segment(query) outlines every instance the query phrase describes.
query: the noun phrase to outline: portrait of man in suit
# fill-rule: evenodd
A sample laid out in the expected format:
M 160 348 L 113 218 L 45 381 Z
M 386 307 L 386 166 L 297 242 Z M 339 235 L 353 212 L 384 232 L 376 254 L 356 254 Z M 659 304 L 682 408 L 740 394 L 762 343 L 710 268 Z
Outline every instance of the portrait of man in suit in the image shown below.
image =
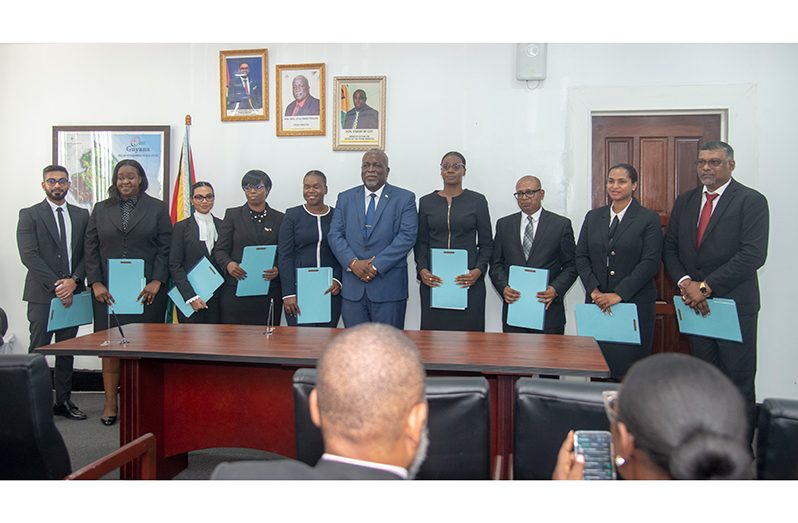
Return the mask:
M 88 210 L 66 203 L 70 182 L 66 168 L 58 165 L 51 165 L 44 168 L 41 186 L 47 196 L 43 201 L 20 211 L 17 232 L 17 242 L 21 261 L 28 269 L 22 299 L 28 303 L 27 314 L 30 326 L 30 351 L 42 346 L 50 344 L 54 335 L 57 342 L 74 338 L 79 330 L 77 326 L 51 332 L 47 331 L 50 303 L 53 298 L 59 298 L 65 307 L 71 306 L 75 294 L 85 290 L 84 236 L 89 219 Z M 83 420 L 87 417 L 71 400 L 73 365 L 73 356 L 56 356 L 54 378 L 55 397 L 54 414 L 75 420 Z
M 352 95 L 352 99 L 354 107 L 345 114 L 343 129 L 379 129 L 379 112 L 366 104 L 367 98 L 365 91 L 362 89 L 356 89 Z
M 403 332 L 388 325 L 367 323 L 343 331 L 332 340 L 319 359 L 316 388 L 309 395 L 310 418 L 322 433 L 325 452 L 313 468 L 299 461 L 287 460 L 255 461 L 219 464 L 211 479 L 257 479 L 382 480 L 413 479 L 424 461 L 429 443 L 427 428 L 428 407 L 425 396 L 425 374 L 417 347 Z
M 677 286 L 685 303 L 698 313 L 705 315 L 712 312 L 706 298 L 726 298 L 735 300 L 742 336 L 742 343 L 697 336 L 687 336 L 692 354 L 719 367 L 739 388 L 747 400 L 752 434 L 755 408 L 755 381 L 757 354 L 757 323 L 760 300 L 757 270 L 764 265 L 767 255 L 769 228 L 769 209 L 766 197 L 732 178 L 736 166 L 733 148 L 725 142 L 713 141 L 701 145 L 695 166 L 701 185 L 680 195 L 674 204 L 665 236 L 663 258 L 668 273 Z
M 292 81 L 292 91 L 294 99 L 287 107 L 285 113 L 285 117 L 300 116 L 319 116 L 320 112 L 320 100 L 314 97 L 310 93 L 310 86 L 307 78 L 303 75 L 297 75 Z
M 256 75 L 250 75 L 250 65 L 246 60 L 239 63 L 236 73 L 230 76 L 227 95 L 227 109 L 232 111 L 245 110 L 260 110 L 262 106 L 260 82 Z
M 518 180 L 514 194 L 520 211 L 497 220 L 492 257 L 489 272 L 492 283 L 503 299 L 502 323 L 504 332 L 517 332 L 563 334 L 565 325 L 564 296 L 573 284 L 577 276 L 575 261 L 575 244 L 573 230 L 569 219 L 544 209 L 542 205 L 545 193 L 538 178 L 534 176 L 524 176 Z M 548 269 L 548 289 L 537 293 L 538 300 L 546 304 L 545 328 L 541 331 L 507 325 L 507 307 L 521 297 L 520 292 L 509 286 L 509 269 L 511 265 Z
M 329 233 L 330 247 L 344 269 L 342 285 L 342 314 L 345 326 L 350 327 L 367 322 L 385 323 L 403 329 L 408 293 L 407 254 L 415 246 L 418 224 L 414 193 L 386 183 L 390 170 L 388 157 L 382 150 L 372 149 L 363 154 L 361 165 L 362 184 L 339 194 Z

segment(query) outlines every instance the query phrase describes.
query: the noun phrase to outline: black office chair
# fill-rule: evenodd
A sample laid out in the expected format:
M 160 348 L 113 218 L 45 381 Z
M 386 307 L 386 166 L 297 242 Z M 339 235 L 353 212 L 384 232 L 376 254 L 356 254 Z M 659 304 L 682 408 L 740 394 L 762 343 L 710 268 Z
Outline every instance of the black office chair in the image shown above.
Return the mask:
M 513 479 L 551 479 L 560 447 L 569 430 L 609 430 L 609 421 L 606 416 L 603 404 L 602 390 L 616 390 L 619 385 L 607 383 L 577 382 L 530 378 L 520 378 L 516 384 L 514 432 Z
M 491 479 L 489 386 L 486 379 L 481 377 L 431 377 L 426 379 L 426 395 L 429 407 L 428 425 L 430 442 L 427 457 L 418 474 L 417 479 Z M 294 374 L 293 382 L 297 459 L 313 466 L 323 454 L 324 448 L 320 430 L 312 423 L 309 412 L 308 397 L 316 382 L 316 369 L 300 369 Z
M 147 434 L 72 474 L 69 455 L 63 439 L 53 420 L 51 382 L 50 373 L 44 356 L 37 354 L 0 355 L 0 430 L 0 480 L 38 479 L 98 479 L 132 460 L 141 457 L 140 466 L 144 479 L 155 479 L 155 435 Z
M 780 399 L 765 399 L 761 406 L 759 414 L 756 449 L 757 447 L 757 478 L 775 480 L 798 479 L 798 400 Z

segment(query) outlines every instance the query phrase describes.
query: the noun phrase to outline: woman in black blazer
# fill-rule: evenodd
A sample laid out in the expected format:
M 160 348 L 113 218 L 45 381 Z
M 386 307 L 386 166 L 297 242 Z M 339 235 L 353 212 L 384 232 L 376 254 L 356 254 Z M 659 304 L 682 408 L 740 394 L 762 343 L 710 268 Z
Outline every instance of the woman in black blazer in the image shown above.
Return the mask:
M 652 349 L 655 314 L 656 289 L 654 279 L 660 268 L 662 248 L 662 235 L 658 213 L 641 206 L 633 196 L 638 180 L 638 173 L 630 164 L 620 163 L 609 169 L 607 180 L 607 191 L 612 204 L 588 212 L 583 223 L 576 249 L 576 267 L 586 292 L 586 303 L 594 303 L 606 313 L 611 312 L 611 307 L 618 303 L 633 303 L 637 306 L 641 342 L 640 346 L 612 343 L 598 342 L 614 379 L 621 379 L 634 362 L 649 355 Z
M 215 197 L 211 183 L 200 181 L 191 186 L 191 195 L 194 211 L 192 216 L 175 223 L 169 257 L 169 267 L 171 276 L 181 296 L 195 312 L 188 318 L 177 309 L 179 323 L 219 323 L 219 290 L 206 302 L 199 297 L 187 279 L 187 275 L 204 256 L 215 265 L 215 261 L 212 255 L 222 221 L 211 214 Z
M 169 277 L 168 262 L 172 228 L 166 205 L 163 201 L 145 194 L 149 183 L 143 168 L 136 160 L 121 160 L 115 167 L 112 176 L 112 184 L 108 191 L 109 198 L 95 205 L 87 227 L 85 241 L 85 258 L 87 281 L 93 293 L 94 330 L 103 330 L 109 328 L 108 304 L 113 304 L 113 298 L 108 290 L 108 260 L 122 258 L 144 260 L 144 273 L 147 283 L 138 298 L 144 305 L 144 312 L 140 314 L 124 314 L 116 315 L 120 324 L 133 323 L 164 323 L 167 303 L 166 284 Z M 103 379 L 105 394 L 105 403 L 101 420 L 104 425 L 113 425 L 117 418 L 117 391 L 119 383 L 119 360 L 115 358 L 102 358 Z
M 240 267 L 245 247 L 257 245 L 276 245 L 278 241 L 278 234 L 284 214 L 271 208 L 265 201 L 272 187 L 272 181 L 265 172 L 258 170 L 251 170 L 243 176 L 241 183 L 247 202 L 242 206 L 227 209 L 219 231 L 219 238 L 216 244 L 215 257 L 217 264 L 225 273 L 225 283 L 221 292 L 221 323 L 234 324 L 267 325 L 270 301 L 274 299 L 274 325 L 279 325 L 282 311 L 282 294 L 276 258 L 274 268 L 265 270 L 262 274 L 248 274 Z M 271 282 L 268 295 L 240 297 L 236 296 L 236 287 L 239 280 L 246 277 L 257 278 L 261 277 Z
M 341 312 L 340 281 L 342 277 L 342 268 L 330 249 L 328 238 L 330 226 L 335 209 L 325 203 L 324 198 L 328 191 L 326 177 L 321 171 L 311 170 L 303 177 L 303 194 L 306 204 L 287 209 L 280 228 L 278 252 L 280 278 L 283 292 L 283 302 L 287 323 L 292 326 L 297 326 L 297 315 L 302 313 L 297 304 L 296 269 L 306 267 L 332 267 L 333 279 L 332 286 L 327 290 L 332 294 L 331 303 L 331 322 L 316 324 L 299 324 L 303 326 L 337 327 Z

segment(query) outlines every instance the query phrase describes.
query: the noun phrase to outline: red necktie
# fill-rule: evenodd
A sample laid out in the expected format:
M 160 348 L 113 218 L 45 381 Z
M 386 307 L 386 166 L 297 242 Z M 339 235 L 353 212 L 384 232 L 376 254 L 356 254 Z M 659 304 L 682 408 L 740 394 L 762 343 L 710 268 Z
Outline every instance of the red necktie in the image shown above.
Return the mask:
M 709 223 L 712 214 L 713 200 L 719 196 L 718 194 L 706 193 L 706 201 L 702 209 L 699 220 L 696 239 L 696 248 L 700 247 L 703 237 Z

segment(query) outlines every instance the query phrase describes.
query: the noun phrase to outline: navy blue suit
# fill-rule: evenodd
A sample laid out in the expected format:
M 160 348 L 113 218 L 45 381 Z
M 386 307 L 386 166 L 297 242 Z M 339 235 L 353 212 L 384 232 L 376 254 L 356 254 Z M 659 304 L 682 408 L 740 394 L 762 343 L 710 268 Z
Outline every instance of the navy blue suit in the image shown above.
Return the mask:
M 408 293 L 407 254 L 415 245 L 418 226 L 418 220 L 414 193 L 385 183 L 381 197 L 377 205 L 373 227 L 365 235 L 365 186 L 361 185 L 350 189 L 339 194 L 329 234 L 330 247 L 344 269 L 342 295 L 344 301 L 342 311 L 345 326 L 350 327 L 367 321 L 391 324 L 400 329 L 404 329 L 404 317 Z M 353 259 L 366 260 L 374 257 L 372 264 L 378 271 L 376 278 L 368 283 L 363 282 L 347 269 Z

